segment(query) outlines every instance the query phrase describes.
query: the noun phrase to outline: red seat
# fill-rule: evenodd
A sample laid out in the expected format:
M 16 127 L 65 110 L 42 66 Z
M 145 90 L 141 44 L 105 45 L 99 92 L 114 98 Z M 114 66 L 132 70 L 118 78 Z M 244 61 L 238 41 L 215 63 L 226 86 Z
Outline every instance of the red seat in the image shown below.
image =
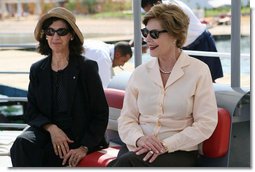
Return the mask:
M 116 146 L 114 147 L 109 147 L 105 149 L 91 153 L 92 154 L 89 154 L 79 162 L 78 167 L 106 167 L 110 162 L 116 158 L 120 147 Z M 126 91 L 115 89 L 108 88 L 104 90 L 107 101 L 109 107 L 114 108 L 121 110 L 123 105 L 123 101 L 125 92 Z
M 230 114 L 226 109 L 222 108 L 218 108 L 218 123 L 215 130 L 209 139 L 205 140 L 202 145 L 202 154 L 207 157 L 212 158 L 219 158 L 225 156 L 228 151 L 229 147 L 230 136 L 231 122 L 231 118 Z
M 120 90 L 111 88 L 108 88 L 104 90 L 105 95 L 108 103 L 108 106 L 111 107 L 119 109 L 122 109 L 124 96 L 125 92 L 124 90 Z
M 119 147 L 108 147 L 108 148 L 100 150 L 101 151 L 92 152 L 94 153 L 89 154 L 82 159 L 77 166 L 80 167 L 106 167 L 110 162 L 116 158 L 119 151 Z
M 222 108 L 218 108 L 218 123 L 215 130 L 209 139 L 206 140 L 201 144 L 202 148 L 200 153 L 207 157 L 212 158 L 219 158 L 224 156 L 228 152 L 229 146 L 230 135 L 231 123 L 231 119 L 230 114 L 227 110 Z M 116 158 L 119 150 L 119 147 L 110 147 L 100 151 L 94 152 L 88 155 L 83 159 L 82 159 L 78 165 L 78 167 L 106 167 L 110 162 Z M 106 90 L 105 88 L 105 93 L 106 97 L 109 107 L 120 109 L 122 109 L 125 91 L 121 90 L 107 88 Z

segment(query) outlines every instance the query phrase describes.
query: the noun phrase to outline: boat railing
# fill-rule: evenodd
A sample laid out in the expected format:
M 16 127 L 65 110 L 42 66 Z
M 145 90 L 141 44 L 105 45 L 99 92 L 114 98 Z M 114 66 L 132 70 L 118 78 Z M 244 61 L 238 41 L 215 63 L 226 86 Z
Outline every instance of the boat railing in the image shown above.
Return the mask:
M 5 129 L 12 130 L 12 129 L 15 130 L 21 130 L 25 129 L 28 125 L 29 124 L 25 124 L 11 123 L 0 123 L 0 129 L 4 129 L 7 130 Z
M 190 55 L 202 56 L 211 57 L 221 57 L 219 58 L 227 57 L 231 57 L 231 53 L 217 52 L 201 51 L 197 51 L 185 50 L 183 51 Z M 243 57 L 249 58 L 250 56 L 250 54 L 244 53 L 240 54 L 241 59 Z
M 27 102 L 27 97 L 11 97 L 3 96 L 5 97 L 0 97 L 0 102 L 7 102 L 5 101 L 12 102 Z
M 219 58 L 218 57 L 222 58 L 229 57 L 229 58 L 231 57 L 231 53 L 219 52 L 202 51 L 185 50 L 182 51 L 186 52 L 189 55 L 200 56 L 213 57 L 211 58 L 215 57 Z M 1 45 L 0 43 L 0 48 L 3 47 L 13 48 L 15 47 L 21 49 L 27 49 L 28 47 L 32 49 L 36 47 L 31 45 L 30 46 L 18 45 L 20 44 L 15 45 L 9 44 L 11 45 Z M 0 71 L 0 74 L 29 74 L 29 72 L 27 71 Z M 250 58 L 250 54 L 244 53 L 243 53 L 239 55 L 241 56 L 239 57 L 244 58 Z
M 29 43 L 25 44 L 0 44 L 0 49 L 36 49 L 36 44 L 34 43 Z

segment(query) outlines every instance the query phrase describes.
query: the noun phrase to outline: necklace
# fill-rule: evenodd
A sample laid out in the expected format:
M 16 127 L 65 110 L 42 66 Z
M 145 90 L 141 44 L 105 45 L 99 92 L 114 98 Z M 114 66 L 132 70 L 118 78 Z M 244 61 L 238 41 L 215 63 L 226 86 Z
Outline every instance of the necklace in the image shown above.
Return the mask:
M 165 71 L 159 67 L 160 72 L 164 74 L 169 74 L 173 71 L 166 72 L 168 71 Z

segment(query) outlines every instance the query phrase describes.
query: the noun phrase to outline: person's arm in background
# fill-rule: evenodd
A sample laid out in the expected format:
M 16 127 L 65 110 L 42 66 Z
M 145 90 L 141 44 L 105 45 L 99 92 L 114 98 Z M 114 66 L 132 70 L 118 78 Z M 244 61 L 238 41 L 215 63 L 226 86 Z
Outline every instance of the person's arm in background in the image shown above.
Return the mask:
M 106 51 L 105 50 L 103 46 L 102 49 L 94 48 L 95 47 L 91 47 L 87 46 L 89 47 L 84 47 L 86 48 L 84 56 L 89 59 L 96 61 L 98 65 L 98 72 L 102 82 L 104 88 L 106 88 L 108 85 L 111 79 L 112 75 L 112 61 L 110 57 L 110 54 Z
M 99 70 L 99 74 L 104 88 L 108 88 L 107 87 L 112 77 L 112 61 L 110 59 L 109 55 L 108 55 L 104 53 L 99 55 L 101 57 L 95 62 L 97 62 Z

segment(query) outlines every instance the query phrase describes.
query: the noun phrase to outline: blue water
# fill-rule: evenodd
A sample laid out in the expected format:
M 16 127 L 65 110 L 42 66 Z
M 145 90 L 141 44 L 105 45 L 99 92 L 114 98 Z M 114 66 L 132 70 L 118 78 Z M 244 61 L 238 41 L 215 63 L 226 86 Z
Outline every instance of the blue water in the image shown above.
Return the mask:
M 231 40 L 229 39 L 225 40 L 220 40 L 216 41 L 216 45 L 218 52 L 225 53 L 231 53 Z M 241 56 L 241 65 L 240 70 L 241 68 L 241 74 L 246 75 L 250 75 L 250 56 L 247 57 Z M 243 37 L 241 38 L 240 47 L 241 55 L 243 54 L 250 55 L 250 37 Z M 231 58 L 229 57 L 220 57 L 221 63 L 222 63 L 223 71 L 224 73 L 228 74 L 232 73 L 230 72 L 231 68 Z M 142 63 L 146 62 L 149 60 L 150 60 L 149 50 L 148 49 L 147 53 L 142 55 Z M 132 63 L 134 63 L 134 59 L 131 59 Z
M 222 40 L 216 41 L 216 45 L 218 52 L 231 53 L 231 41 L 230 39 L 228 40 Z M 241 74 L 248 75 L 250 75 L 250 56 L 248 57 L 241 56 L 240 60 L 241 66 Z M 240 50 L 241 54 L 246 54 L 250 55 L 250 37 L 246 36 L 241 38 L 240 46 Z M 231 60 L 230 57 L 220 57 L 224 73 L 230 73 Z

